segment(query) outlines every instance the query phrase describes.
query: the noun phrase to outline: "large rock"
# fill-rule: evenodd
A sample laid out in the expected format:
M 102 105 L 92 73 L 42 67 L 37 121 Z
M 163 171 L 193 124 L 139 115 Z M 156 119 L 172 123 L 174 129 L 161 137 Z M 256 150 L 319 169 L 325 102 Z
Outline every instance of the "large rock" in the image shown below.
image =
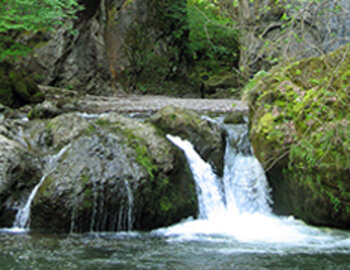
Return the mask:
M 114 92 L 111 87 L 108 65 L 109 65 L 108 58 L 105 48 L 104 35 L 106 13 L 104 5 L 105 1 L 100 1 L 82 0 L 81 2 L 85 9 L 78 14 L 78 19 L 75 23 L 75 27 L 79 34 L 74 34 L 69 30 L 62 27 L 51 33 L 45 31 L 34 35 L 22 34 L 21 38 L 24 43 L 35 44 L 33 52 L 22 65 L 28 70 L 34 73 L 36 78 L 41 84 L 45 84 L 64 87 L 70 89 L 74 88 L 92 94 L 111 94 Z
M 11 227 L 15 219 L 16 210 L 24 204 L 26 199 L 29 195 L 35 184 L 39 182 L 41 175 L 41 173 L 35 162 L 35 157 L 19 143 L 0 134 L 0 227 Z M 1 133 L 3 134 L 6 128 L 1 125 Z
M 277 213 L 284 214 L 292 214 L 312 224 L 350 228 L 350 184 L 349 180 L 350 170 L 350 101 L 349 97 L 350 87 L 350 43 L 340 49 L 326 56 L 317 58 L 310 58 L 282 67 L 275 68 L 267 74 L 259 76 L 252 80 L 245 93 L 250 105 L 250 135 L 256 156 L 262 162 L 273 189 L 274 208 Z
M 207 120 L 197 113 L 193 111 L 172 106 L 167 106 L 162 109 L 150 119 L 151 122 L 165 133 L 175 136 L 179 136 L 183 139 L 189 140 L 194 146 L 197 152 L 207 161 L 213 164 L 216 171 L 221 176 L 223 172 L 223 164 L 225 145 L 225 141 L 223 131 L 219 126 L 214 123 Z
M 68 144 L 67 150 L 58 161 L 56 167 L 47 177 L 40 188 L 32 206 L 31 227 L 35 229 L 42 229 L 52 231 L 109 231 L 134 229 L 141 230 L 147 230 L 177 222 L 183 218 L 196 214 L 197 208 L 195 189 L 192 177 L 182 153 L 162 136 L 152 125 L 143 123 L 112 113 L 97 119 L 88 121 L 78 114 L 62 115 L 51 120 L 45 127 L 50 130 L 45 132 L 46 140 L 54 150 Z M 74 128 L 66 125 L 70 122 L 74 123 Z
M 146 0 L 101 0 L 97 1 L 87 0 L 80 1 L 84 8 L 78 15 L 78 19 L 75 23 L 75 27 L 78 32 L 77 36 L 62 27 L 51 33 L 44 32 L 34 35 L 22 34 L 21 38 L 23 43 L 35 44 L 34 50 L 22 65 L 26 69 L 35 73 L 38 81 L 42 84 L 64 87 L 68 89 L 75 89 L 85 93 L 100 95 L 111 95 L 115 93 L 115 86 L 119 91 L 121 84 L 128 88 L 135 85 L 136 77 L 155 80 L 155 71 L 161 69 L 161 76 L 167 76 L 169 72 L 174 71 L 178 72 L 178 64 L 183 57 L 184 43 L 188 33 L 183 30 L 178 38 L 174 39 L 174 32 L 181 30 L 185 16 L 173 16 L 174 4 L 186 6 L 186 1 L 182 0 L 173 1 L 165 0 L 160 1 Z

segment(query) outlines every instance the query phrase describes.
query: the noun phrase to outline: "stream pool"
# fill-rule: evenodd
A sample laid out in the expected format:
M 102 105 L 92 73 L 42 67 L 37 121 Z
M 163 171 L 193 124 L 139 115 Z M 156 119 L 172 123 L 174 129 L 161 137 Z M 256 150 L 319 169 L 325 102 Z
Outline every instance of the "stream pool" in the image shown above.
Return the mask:
M 203 235 L 197 234 L 190 237 L 175 236 L 166 236 L 163 232 L 140 233 L 101 233 L 58 235 L 35 233 L 16 233 L 5 231 L 0 232 L 0 270 L 19 269 L 95 269 L 192 269 L 309 269 L 350 269 L 350 246 L 349 233 L 345 232 L 325 229 L 324 233 L 335 240 L 331 243 L 326 241 L 313 244 L 309 242 L 298 245 L 287 243 L 245 242 L 238 241 L 233 237 L 221 235 Z

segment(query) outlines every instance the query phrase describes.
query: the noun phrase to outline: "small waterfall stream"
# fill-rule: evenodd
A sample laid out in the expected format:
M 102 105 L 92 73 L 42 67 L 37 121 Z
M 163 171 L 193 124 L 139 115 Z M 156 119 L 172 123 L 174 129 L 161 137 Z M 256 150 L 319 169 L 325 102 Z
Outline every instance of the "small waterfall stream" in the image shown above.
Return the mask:
M 29 229 L 30 222 L 30 210 L 32 202 L 33 201 L 38 190 L 45 180 L 48 175 L 54 170 L 56 165 L 58 161 L 62 156 L 68 149 L 71 146 L 69 145 L 64 146 L 59 152 L 51 157 L 50 157 L 43 174 L 39 182 L 34 188 L 31 192 L 26 202 L 22 208 L 18 210 L 15 219 L 13 226 L 13 229 Z
M 224 216 L 234 216 L 245 213 L 263 213 L 270 214 L 271 210 L 269 205 L 271 202 L 268 185 L 262 166 L 252 154 L 251 146 L 248 139 L 248 135 L 246 125 L 226 125 L 225 128 L 227 134 L 225 156 L 224 176 L 221 180 L 214 173 L 210 165 L 203 160 L 196 152 L 190 142 L 182 140 L 178 137 L 167 135 L 168 139 L 177 146 L 184 151 L 190 166 L 192 173 L 197 185 L 197 189 L 199 206 L 199 218 L 209 220 Z
M 167 228 L 160 229 L 155 232 L 173 239 L 175 235 L 181 239 L 188 240 L 196 239 L 201 240 L 206 236 L 212 241 L 214 235 L 218 235 L 233 238 L 240 242 L 259 243 L 276 243 L 294 245 L 312 244 L 333 241 L 329 235 L 323 233 L 321 229 L 308 226 L 292 217 L 276 217 L 271 210 L 270 189 L 262 166 L 254 156 L 248 137 L 248 125 L 224 125 L 227 143 L 224 163 L 224 174 L 222 179 L 215 175 L 210 165 L 204 161 L 194 149 L 191 143 L 171 135 L 167 135 L 168 139 L 185 153 L 197 186 L 199 206 L 199 219 L 190 219 Z

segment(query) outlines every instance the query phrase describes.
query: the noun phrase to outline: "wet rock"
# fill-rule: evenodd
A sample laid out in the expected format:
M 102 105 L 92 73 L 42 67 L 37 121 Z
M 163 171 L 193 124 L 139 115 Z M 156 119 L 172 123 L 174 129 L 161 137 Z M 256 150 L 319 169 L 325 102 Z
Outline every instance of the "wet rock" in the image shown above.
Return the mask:
M 197 209 L 195 189 L 193 179 L 182 154 L 155 129 L 152 125 L 125 118 L 117 114 L 111 113 L 97 119 L 88 121 L 78 114 L 70 114 L 58 116 L 50 121 L 49 127 L 51 131 L 54 145 L 70 144 L 69 148 L 58 162 L 57 166 L 44 182 L 33 202 L 31 224 L 33 229 L 68 232 L 73 231 L 81 232 L 86 231 L 110 231 L 134 229 L 141 230 L 147 230 L 177 222 L 183 218 L 196 214 Z M 76 123 L 69 127 L 65 127 L 66 123 Z
M 52 102 L 48 101 L 43 101 L 45 102 L 36 105 L 33 109 L 28 112 L 28 118 L 31 119 L 39 119 L 52 118 L 60 114 L 61 112 Z
M 31 154 L 18 143 L 0 134 L 0 227 L 11 227 L 14 221 L 17 210 L 21 205 L 23 205 L 30 192 L 34 186 L 40 179 L 41 173 L 37 165 L 37 161 L 33 155 Z
M 247 117 L 247 113 L 239 111 L 234 111 L 230 113 L 224 118 L 224 123 L 227 124 L 242 124 L 246 123 L 245 118 Z
M 204 119 L 197 113 L 193 111 L 172 106 L 166 106 L 150 119 L 151 124 L 152 123 L 166 134 L 170 134 L 174 136 L 178 136 L 191 142 L 194 146 L 197 152 L 207 161 L 213 164 L 215 169 L 219 175 L 222 175 L 225 144 L 223 132 L 219 126 Z

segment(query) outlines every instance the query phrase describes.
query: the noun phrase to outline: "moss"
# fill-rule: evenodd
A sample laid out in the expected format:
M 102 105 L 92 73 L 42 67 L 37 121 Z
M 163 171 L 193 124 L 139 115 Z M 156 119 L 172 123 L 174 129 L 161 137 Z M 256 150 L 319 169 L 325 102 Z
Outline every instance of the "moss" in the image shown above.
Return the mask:
M 83 200 L 82 204 L 85 209 L 91 209 L 93 205 L 92 190 L 88 188 L 84 190 L 83 196 Z
M 172 203 L 170 199 L 169 201 L 169 198 L 165 196 L 161 198 L 159 202 L 160 203 L 160 207 L 161 211 L 168 212 L 172 207 Z
M 346 183 L 350 169 L 350 113 L 350 82 L 349 78 L 350 60 L 350 43 L 340 49 L 328 55 L 316 58 L 309 58 L 281 67 L 276 67 L 262 77 L 254 78 L 254 86 L 245 89 L 244 99 L 248 101 L 251 109 L 250 114 L 250 131 L 252 143 L 257 156 L 265 168 L 272 171 L 283 171 L 283 178 L 290 182 L 298 185 L 301 189 L 297 195 L 300 202 L 307 193 L 310 204 L 306 207 L 297 207 L 303 216 L 316 223 L 325 223 L 324 219 L 335 219 L 334 223 L 339 222 L 349 222 L 340 209 L 346 208 L 349 198 L 350 185 Z M 315 211 L 316 203 L 320 201 L 325 202 L 324 211 Z M 317 217 L 312 211 L 323 214 Z M 278 181 L 278 179 L 273 179 L 269 181 Z
M 85 129 L 86 130 L 82 132 L 82 134 L 87 135 L 92 135 L 96 133 L 96 129 L 95 125 L 91 124 L 89 124 L 89 126 Z
M 40 102 L 44 100 L 44 95 L 37 86 L 35 82 L 29 77 L 15 70 L 12 67 L 4 65 L 7 67 L 0 67 L 0 102 L 8 106 L 15 107 L 19 107 L 31 103 L 36 103 Z
M 86 174 L 82 174 L 81 177 L 81 179 L 85 184 L 90 183 L 90 177 Z
M 103 127 L 107 127 L 111 126 L 111 124 L 108 120 L 100 118 L 100 119 L 97 120 L 96 123 L 97 124 Z
M 146 143 L 143 138 L 140 138 L 136 136 L 132 130 L 125 128 L 121 129 L 120 129 L 123 134 L 126 138 L 127 140 L 127 144 L 135 150 L 136 156 L 136 162 L 140 165 L 145 168 L 149 175 L 151 180 L 154 180 L 155 176 L 155 174 L 158 170 L 158 168 L 150 154 L 147 147 Z

